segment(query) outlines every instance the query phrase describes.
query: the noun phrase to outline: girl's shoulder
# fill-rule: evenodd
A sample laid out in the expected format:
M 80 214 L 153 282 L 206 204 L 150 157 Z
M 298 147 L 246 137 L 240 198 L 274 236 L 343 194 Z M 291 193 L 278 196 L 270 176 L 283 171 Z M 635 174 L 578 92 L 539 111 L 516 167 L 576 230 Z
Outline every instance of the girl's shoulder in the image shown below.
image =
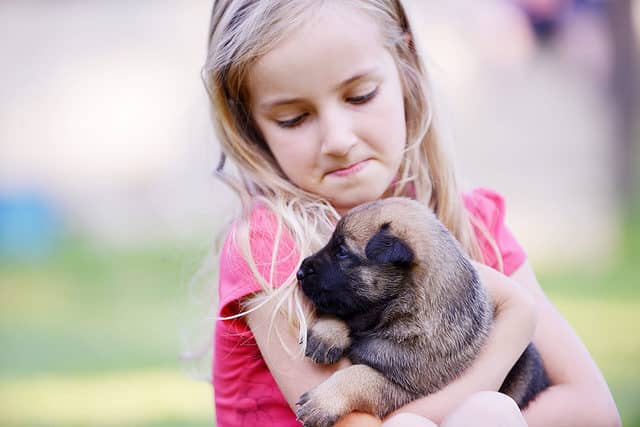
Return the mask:
M 527 257 L 524 250 L 515 238 L 505 223 L 506 213 L 506 203 L 504 197 L 494 190 L 485 188 L 477 188 L 463 195 L 463 203 L 468 212 L 486 264 L 491 267 L 509 276 L 521 266 Z
M 284 225 L 279 223 L 278 218 L 274 212 L 265 205 L 256 203 L 248 213 L 237 218 L 230 224 L 220 251 L 218 277 L 219 308 L 221 316 L 225 317 L 231 315 L 234 307 L 231 303 L 251 294 L 264 290 L 266 286 L 274 288 L 282 285 L 293 272 L 299 257 L 293 238 Z
M 469 214 L 476 219 L 480 220 L 485 224 L 495 226 L 504 221 L 506 210 L 506 205 L 504 197 L 494 190 L 486 188 L 475 188 L 469 192 L 463 193 L 463 203 Z

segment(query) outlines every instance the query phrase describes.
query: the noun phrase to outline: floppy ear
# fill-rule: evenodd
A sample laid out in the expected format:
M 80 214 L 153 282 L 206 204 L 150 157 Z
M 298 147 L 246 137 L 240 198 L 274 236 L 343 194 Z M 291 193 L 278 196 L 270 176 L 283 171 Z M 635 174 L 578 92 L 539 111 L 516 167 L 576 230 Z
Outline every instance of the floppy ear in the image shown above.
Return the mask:
M 390 234 L 387 230 L 389 224 L 385 224 L 369 241 L 365 249 L 365 255 L 370 260 L 381 264 L 390 263 L 408 267 L 414 261 L 414 252 L 402 240 Z

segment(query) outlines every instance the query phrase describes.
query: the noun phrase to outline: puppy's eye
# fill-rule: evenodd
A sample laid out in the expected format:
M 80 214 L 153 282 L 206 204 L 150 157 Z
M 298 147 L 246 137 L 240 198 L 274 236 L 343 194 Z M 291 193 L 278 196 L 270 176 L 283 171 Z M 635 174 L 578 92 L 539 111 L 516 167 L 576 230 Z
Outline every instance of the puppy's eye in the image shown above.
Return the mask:
M 344 244 L 340 244 L 337 248 L 336 253 L 336 257 L 341 260 L 346 259 L 349 257 L 349 252 L 347 248 Z

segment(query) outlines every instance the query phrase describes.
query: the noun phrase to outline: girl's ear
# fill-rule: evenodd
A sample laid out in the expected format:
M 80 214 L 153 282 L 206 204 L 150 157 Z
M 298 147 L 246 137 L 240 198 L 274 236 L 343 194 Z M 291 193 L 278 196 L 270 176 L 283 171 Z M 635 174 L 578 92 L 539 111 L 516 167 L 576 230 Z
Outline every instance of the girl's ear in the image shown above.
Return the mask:
M 415 47 L 412 35 L 409 31 L 404 31 L 403 36 L 404 42 L 409 49 L 409 50 L 415 54 Z
M 411 46 L 412 42 L 412 38 L 411 34 L 407 31 L 406 30 L 403 34 L 403 38 L 406 45 Z

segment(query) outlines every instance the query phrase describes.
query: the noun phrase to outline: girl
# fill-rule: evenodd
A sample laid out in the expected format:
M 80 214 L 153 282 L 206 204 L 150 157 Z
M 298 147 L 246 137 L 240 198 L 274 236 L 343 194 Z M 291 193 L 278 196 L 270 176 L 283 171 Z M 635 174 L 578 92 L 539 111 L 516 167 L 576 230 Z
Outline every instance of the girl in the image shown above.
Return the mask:
M 495 307 L 494 325 L 484 351 L 464 375 L 438 392 L 407 405 L 383 421 L 363 413 L 352 413 L 339 421 L 338 426 L 390 425 L 421 426 L 517 425 L 544 426 L 599 426 L 620 425 L 618 414 L 606 384 L 583 344 L 543 294 L 521 248 L 504 225 L 504 202 L 496 192 L 482 190 L 461 194 L 438 132 L 426 76 L 405 12 L 399 0 L 219 0 L 214 3 L 204 76 L 223 154 L 218 173 L 239 195 L 244 213 L 232 224 L 222 248 L 219 273 L 219 317 L 215 331 L 214 382 L 217 426 L 298 426 L 293 410 L 300 395 L 350 363 L 346 359 L 333 366 L 318 366 L 302 356 L 307 328 L 314 317 L 294 278 L 301 259 L 325 244 L 339 215 L 360 203 L 392 195 L 410 196 L 429 205 L 474 260 Z M 496 391 L 531 338 L 539 349 L 553 384 L 521 413 L 513 401 Z M 236 172 L 225 172 L 225 157 L 231 159 Z

